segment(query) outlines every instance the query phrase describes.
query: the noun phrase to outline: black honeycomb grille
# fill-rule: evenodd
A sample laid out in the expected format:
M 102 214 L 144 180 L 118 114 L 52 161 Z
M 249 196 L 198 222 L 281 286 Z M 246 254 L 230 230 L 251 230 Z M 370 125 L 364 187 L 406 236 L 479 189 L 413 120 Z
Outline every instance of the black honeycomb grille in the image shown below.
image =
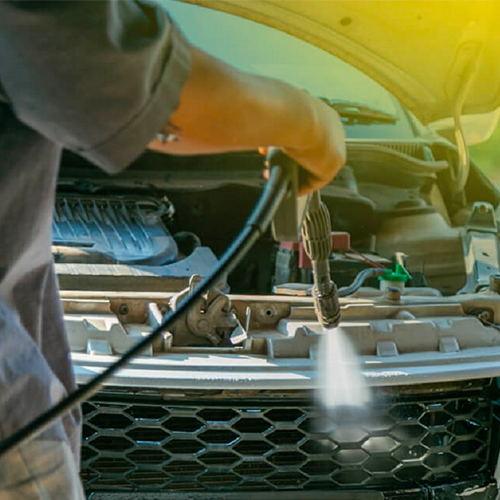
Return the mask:
M 371 409 L 370 419 L 358 424 L 320 425 L 319 415 L 307 399 L 282 402 L 277 398 L 256 401 L 239 399 L 231 401 L 211 399 L 165 402 L 158 393 L 147 396 L 106 392 L 83 405 L 84 419 L 82 458 L 82 478 L 87 491 L 112 490 L 155 491 L 181 490 L 186 491 L 255 490 L 369 488 L 389 488 L 462 480 L 488 470 L 488 446 L 492 430 L 492 403 L 479 394 L 463 393 L 430 397 L 412 395 L 392 400 Z

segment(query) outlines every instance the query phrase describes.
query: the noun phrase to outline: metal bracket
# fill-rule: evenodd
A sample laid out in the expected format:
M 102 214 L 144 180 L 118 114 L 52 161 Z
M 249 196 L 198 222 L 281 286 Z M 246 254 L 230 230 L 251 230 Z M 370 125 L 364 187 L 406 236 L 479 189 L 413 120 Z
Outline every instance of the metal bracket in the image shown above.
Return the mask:
M 220 346 L 225 340 L 240 343 L 246 338 L 246 332 L 240 324 L 233 311 L 230 298 L 217 288 L 212 288 L 180 319 L 172 326 L 170 331 L 173 336 L 173 344 L 177 346 L 197 345 Z M 179 302 L 193 293 L 201 279 L 199 275 L 193 275 L 190 280 L 189 287 L 172 297 L 169 304 L 170 308 L 175 311 Z M 230 337 L 236 328 L 238 331 L 234 337 Z
M 472 211 L 466 224 L 463 239 L 465 266 L 467 277 L 466 285 L 459 292 L 459 294 L 474 293 L 480 289 L 489 285 L 490 275 L 500 273 L 500 246 L 498 236 L 498 230 L 494 208 L 490 203 L 482 202 L 475 202 L 472 207 Z

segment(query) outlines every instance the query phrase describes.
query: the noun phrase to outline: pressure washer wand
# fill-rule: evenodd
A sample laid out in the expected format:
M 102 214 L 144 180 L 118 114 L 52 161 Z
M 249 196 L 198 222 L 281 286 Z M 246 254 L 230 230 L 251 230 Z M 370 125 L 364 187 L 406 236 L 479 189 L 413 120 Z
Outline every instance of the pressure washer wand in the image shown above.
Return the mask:
M 323 327 L 330 328 L 337 326 L 340 320 L 340 309 L 337 288 L 330 276 L 330 270 L 329 259 L 332 245 L 331 240 L 331 225 L 329 212 L 326 206 L 321 200 L 320 193 L 317 191 L 312 194 L 302 227 L 302 236 L 304 248 L 312 264 L 314 283 L 312 293 L 316 315 Z
M 336 328 L 340 321 L 340 309 L 336 285 L 330 278 L 329 258 L 331 250 L 331 227 L 329 211 L 321 200 L 319 192 L 314 192 L 311 197 L 302 228 L 302 239 L 304 248 L 312 263 L 314 283 L 312 293 L 317 318 L 324 329 L 324 334 L 320 336 L 317 349 L 318 384 L 316 388 L 316 396 L 318 403 L 328 420 L 335 422 L 341 420 L 350 422 L 364 414 L 371 399 L 371 394 L 362 373 L 356 351 L 343 328 Z
M 276 164 L 286 170 L 290 181 L 287 195 L 283 200 L 280 208 L 276 211 L 272 227 L 274 239 L 278 241 L 284 241 L 299 242 L 301 233 L 305 250 L 312 263 L 314 276 L 313 296 L 317 318 L 321 325 L 326 328 L 332 328 L 338 325 L 340 318 L 340 310 L 337 289 L 330 276 L 329 258 L 331 251 L 331 225 L 329 212 L 326 205 L 322 202 L 318 191 L 306 196 L 298 197 L 298 192 L 302 171 L 298 164 L 279 150 L 275 148 L 270 148 L 266 159 L 267 169 Z
M 298 193 L 301 171 L 296 163 L 279 151 L 273 150 L 267 158 L 268 169 L 273 165 L 278 165 L 288 172 L 289 183 L 287 193 L 275 215 L 273 222 L 273 235 L 276 241 L 286 241 L 299 242 L 301 234 L 304 248 L 312 263 L 314 283 L 312 292 L 317 319 L 324 329 L 324 334 L 319 336 L 316 356 L 317 366 L 317 384 L 315 392 L 318 404 L 327 418 L 336 421 L 340 418 L 350 419 L 357 415 L 359 409 L 363 412 L 371 398 L 370 392 L 361 371 L 356 352 L 349 338 L 341 327 L 331 331 L 340 323 L 340 309 L 337 288 L 330 276 L 329 260 L 331 252 L 331 223 L 328 209 L 321 199 L 319 192 L 299 197 Z

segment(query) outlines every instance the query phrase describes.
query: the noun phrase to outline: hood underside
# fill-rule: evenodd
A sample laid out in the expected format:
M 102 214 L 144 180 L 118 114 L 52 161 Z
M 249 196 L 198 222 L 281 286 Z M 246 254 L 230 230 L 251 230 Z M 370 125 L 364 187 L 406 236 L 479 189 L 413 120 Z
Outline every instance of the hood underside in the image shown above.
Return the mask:
M 428 123 L 457 114 L 477 114 L 491 112 L 500 105 L 500 3 L 496 0 L 475 1 L 349 0 L 186 0 L 189 2 L 220 10 L 268 25 L 305 40 L 332 53 L 357 67 L 387 88 L 423 122 Z

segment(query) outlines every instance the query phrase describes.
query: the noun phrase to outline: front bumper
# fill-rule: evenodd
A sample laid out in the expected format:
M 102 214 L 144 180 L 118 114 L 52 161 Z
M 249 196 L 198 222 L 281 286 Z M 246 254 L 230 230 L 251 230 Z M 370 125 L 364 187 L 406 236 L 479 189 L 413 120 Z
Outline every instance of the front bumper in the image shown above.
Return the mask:
M 496 500 L 498 489 L 496 483 L 484 478 L 479 478 L 476 480 L 443 486 L 429 487 L 423 487 L 416 489 L 385 492 L 361 490 L 343 491 L 301 491 L 273 492 L 272 496 L 273 500 Z M 89 500 L 270 500 L 269 492 L 244 492 L 234 493 L 230 492 L 204 493 L 166 492 L 164 493 L 96 493 L 89 496 Z
M 416 500 L 491 500 L 498 492 L 493 477 L 498 454 L 500 392 L 495 379 L 500 376 L 500 336 L 497 329 L 485 326 L 474 316 L 463 312 L 470 307 L 459 303 L 371 304 L 360 302 L 346 307 L 344 328 L 359 349 L 362 371 L 374 391 L 374 404 L 369 413 L 369 421 L 345 423 L 334 428 L 315 426 L 318 416 L 310 393 L 318 385 L 314 354 L 314 335 L 305 334 L 304 325 L 313 330 L 312 310 L 269 298 L 261 302 L 244 297 L 232 305 L 247 311 L 251 304 L 255 332 L 244 345 L 227 349 L 178 347 L 157 349 L 136 360 L 114 377 L 105 389 L 83 405 L 84 419 L 82 457 L 82 480 L 92 500 L 108 499 L 249 499 Z M 67 323 L 75 349 L 73 356 L 77 381 L 84 384 L 117 358 L 102 353 L 90 354 L 98 339 L 107 342 L 108 351 L 122 352 L 151 328 L 156 316 L 151 313 L 151 299 L 114 297 L 102 302 L 70 300 L 66 303 Z M 271 317 L 273 324 L 262 323 Z

